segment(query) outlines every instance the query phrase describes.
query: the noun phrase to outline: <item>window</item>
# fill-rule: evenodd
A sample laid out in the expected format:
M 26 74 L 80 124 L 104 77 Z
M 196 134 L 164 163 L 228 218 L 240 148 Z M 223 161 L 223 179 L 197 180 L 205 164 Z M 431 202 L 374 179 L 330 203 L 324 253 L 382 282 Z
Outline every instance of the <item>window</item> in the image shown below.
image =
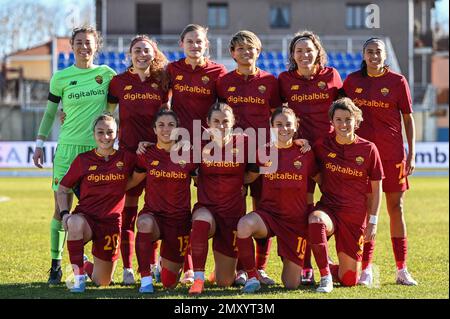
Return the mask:
M 209 3 L 208 6 L 208 26 L 211 28 L 217 29 L 221 29 L 228 28 L 228 4 L 218 3 Z
M 346 27 L 349 29 L 365 29 L 367 28 L 366 24 L 366 20 L 370 13 L 370 11 L 366 11 L 366 9 L 369 4 L 347 4 L 346 9 Z
M 289 4 L 277 4 L 275 5 L 271 5 L 270 10 L 270 24 L 271 28 L 290 28 L 291 10 L 291 9 Z

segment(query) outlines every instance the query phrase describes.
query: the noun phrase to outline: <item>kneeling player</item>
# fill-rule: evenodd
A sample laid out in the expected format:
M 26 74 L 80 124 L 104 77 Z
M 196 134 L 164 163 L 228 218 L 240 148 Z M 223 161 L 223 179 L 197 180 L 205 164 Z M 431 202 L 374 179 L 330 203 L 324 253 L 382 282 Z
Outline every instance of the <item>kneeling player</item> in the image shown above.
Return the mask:
M 252 237 L 259 239 L 277 236 L 278 248 L 278 254 L 283 260 L 282 281 L 285 287 L 292 290 L 299 286 L 307 240 L 308 215 L 307 202 L 307 187 L 308 179 L 317 174 L 317 169 L 312 151 L 304 153 L 292 142 L 298 127 L 298 122 L 292 108 L 276 108 L 271 117 L 271 123 L 273 132 L 276 139 L 272 145 L 267 145 L 265 151 L 277 154 L 277 164 L 270 160 L 263 164 L 261 159 L 258 160 L 262 177 L 262 185 L 261 200 L 255 211 L 241 218 L 238 224 L 237 233 L 237 243 L 239 256 L 249 277 L 243 289 L 244 293 L 252 293 L 259 289 L 260 285 L 255 266 L 255 255 Z M 246 182 L 250 182 L 257 177 L 258 173 L 249 173 Z
M 178 127 L 178 116 L 171 110 L 161 109 L 155 116 L 154 129 L 157 139 L 157 144 L 149 146 L 144 154 L 138 156 L 137 166 L 132 178 L 130 186 L 137 185 L 146 177 L 145 196 L 145 204 L 139 215 L 137 222 L 136 253 L 141 277 L 141 286 L 139 290 L 142 293 L 153 293 L 153 278 L 150 261 L 152 250 L 152 243 L 160 239 L 162 240 L 160 251 L 162 269 L 161 274 L 161 281 L 164 287 L 169 288 L 176 287 L 188 246 L 191 227 L 191 208 L 190 203 L 191 199 L 190 190 L 191 176 L 195 172 L 197 165 L 184 160 L 173 162 L 171 158 L 171 149 L 177 142 L 171 139 L 171 132 Z
M 333 290 L 333 279 L 338 280 L 343 286 L 352 286 L 357 285 L 361 263 L 364 241 L 373 240 L 376 233 L 377 216 L 379 212 L 381 191 L 380 187 L 383 174 L 381 162 L 377 148 L 374 144 L 357 136 L 355 132 L 362 120 L 362 113 L 349 98 L 343 98 L 334 102 L 330 107 L 329 114 L 335 133 L 318 141 L 313 148 L 319 164 L 321 176 L 320 188 L 322 193 L 322 197 L 309 217 L 309 239 L 321 276 L 320 284 L 316 291 L 327 293 Z M 339 265 L 328 265 L 328 247 L 327 236 L 335 235 Z M 366 228 L 366 198 L 369 182 L 371 187 L 373 200 L 371 205 L 368 209 L 370 214 L 369 222 Z
M 119 253 L 119 245 L 121 221 L 121 215 L 124 205 L 124 197 L 128 178 L 133 169 L 135 158 L 133 154 L 122 151 L 118 151 L 113 148 L 116 137 L 117 125 L 113 117 L 105 114 L 97 118 L 94 124 L 94 132 L 97 148 L 78 155 L 60 183 L 57 195 L 57 199 L 64 228 L 68 231 L 68 237 L 67 244 L 70 261 L 74 270 L 75 280 L 71 292 L 85 292 L 85 271 L 89 274 L 95 284 L 103 286 L 110 284 L 116 266 Z M 69 190 L 79 184 L 80 196 L 78 204 L 73 212 L 69 213 L 70 207 Z M 94 264 L 87 262 L 83 263 L 84 245 L 91 240 L 93 241 L 92 252 L 94 256 Z

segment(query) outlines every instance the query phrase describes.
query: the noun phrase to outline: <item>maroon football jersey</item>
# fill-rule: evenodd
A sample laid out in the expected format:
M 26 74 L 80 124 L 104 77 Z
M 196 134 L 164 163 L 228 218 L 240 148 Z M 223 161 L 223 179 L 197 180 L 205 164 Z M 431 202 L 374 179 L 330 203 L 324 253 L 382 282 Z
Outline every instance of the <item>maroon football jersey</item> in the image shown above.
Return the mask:
M 293 109 L 295 113 L 300 120 L 299 125 L 299 132 L 303 138 L 308 139 L 312 145 L 319 137 L 324 137 L 333 131 L 328 115 L 328 111 L 332 102 L 338 97 L 338 91 L 342 86 L 342 81 L 340 76 L 336 69 L 330 67 L 326 67 L 321 70 L 309 80 L 300 75 L 297 70 L 282 72 L 279 76 L 280 94 L 283 101 L 288 103 L 288 106 Z
M 259 128 L 266 128 L 266 138 L 270 135 L 269 126 L 270 128 L 270 119 L 271 109 L 281 106 L 281 102 L 279 94 L 278 83 L 275 77 L 271 74 L 263 70 L 257 69 L 256 73 L 247 77 L 235 70 L 226 74 L 218 80 L 217 87 L 219 99 L 224 101 L 233 108 L 236 121 L 236 126 L 243 129 L 252 128 L 256 130 Z
M 241 216 L 245 214 L 245 198 L 243 192 L 244 175 L 246 170 L 248 149 L 247 151 L 247 137 L 244 135 L 234 135 L 231 141 L 217 151 L 217 146 L 213 149 L 212 142 L 203 146 L 202 161 L 199 167 L 198 186 L 198 204 L 207 208 L 224 218 L 228 217 L 233 218 Z
M 188 129 L 192 140 L 193 120 L 201 120 L 201 124 L 207 128 L 206 120 L 208 111 L 212 105 L 217 100 L 216 87 L 216 82 L 219 77 L 227 72 L 223 65 L 213 62 L 207 59 L 203 65 L 197 65 L 193 70 L 190 64 L 187 64 L 185 58 L 171 63 L 166 67 L 170 78 L 172 93 L 172 108 L 178 115 L 180 122 L 180 127 Z
M 142 172 L 146 172 L 145 202 L 143 210 L 154 214 L 177 219 L 185 219 L 186 214 L 190 214 L 191 208 L 191 195 L 190 191 L 191 175 L 199 165 L 181 160 L 175 163 L 171 160 L 170 153 L 160 148 L 156 145 L 152 145 L 143 155 L 138 155 L 136 171 Z
M 261 199 L 257 208 L 269 212 L 274 216 L 288 222 L 291 221 L 295 223 L 299 221 L 307 222 L 307 185 L 309 178 L 315 176 L 318 172 L 315 161 L 313 151 L 302 154 L 298 146 L 294 145 L 288 148 L 277 148 L 274 146 L 266 146 L 266 155 L 270 152 L 276 152 L 277 156 L 277 170 L 273 172 L 262 174 L 262 185 Z M 258 164 L 262 173 L 263 173 L 265 168 L 273 171 L 274 166 L 274 161 L 263 162 L 258 159 Z
M 95 220 L 119 220 L 125 203 L 125 190 L 128 178 L 133 171 L 136 159 L 134 154 L 124 151 L 118 150 L 107 158 L 99 154 L 93 148 L 93 150 L 80 154 L 76 157 L 60 184 L 66 187 L 72 188 L 79 184 L 80 192 L 80 198 L 74 212 L 88 215 Z
M 375 144 L 357 136 L 355 140 L 352 144 L 340 144 L 336 141 L 334 133 L 329 136 L 321 139 L 316 142 L 313 147 L 319 166 L 322 177 L 322 182 L 320 186 L 322 196 L 319 202 L 337 211 L 344 211 L 350 213 L 355 213 L 366 214 L 366 205 L 368 184 L 372 180 L 381 180 L 383 177 L 383 170 L 379 154 Z
M 126 149 L 132 152 L 135 152 L 140 141 L 145 141 L 156 142 L 156 137 L 153 128 L 154 115 L 157 113 L 163 103 L 167 103 L 168 99 L 168 93 L 163 91 L 159 82 L 149 76 L 145 81 L 142 82 L 138 74 L 132 74 L 129 70 L 118 75 L 114 76 L 109 85 L 108 102 L 113 103 L 119 103 L 119 117 L 120 121 L 119 128 L 119 145 L 120 149 Z
M 362 110 L 364 119 L 356 133 L 360 136 L 376 144 L 381 156 L 382 160 L 391 160 L 400 161 L 405 158 L 405 152 L 403 144 L 401 121 L 401 114 L 407 114 L 412 113 L 412 102 L 409 87 L 406 79 L 400 74 L 388 70 L 382 76 L 374 77 L 369 76 L 363 77 L 362 72 L 357 71 L 348 75 L 344 82 L 344 88 L 346 95 L 352 99 L 355 104 Z

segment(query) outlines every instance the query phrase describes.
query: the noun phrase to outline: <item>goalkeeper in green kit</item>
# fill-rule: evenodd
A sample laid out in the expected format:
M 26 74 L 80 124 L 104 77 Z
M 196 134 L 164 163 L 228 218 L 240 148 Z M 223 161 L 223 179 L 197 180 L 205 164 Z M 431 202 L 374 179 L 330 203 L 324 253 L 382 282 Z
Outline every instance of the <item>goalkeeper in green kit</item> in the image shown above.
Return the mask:
M 107 98 L 109 82 L 116 73 L 106 65 L 93 65 L 94 57 L 101 45 L 101 37 L 95 28 L 87 26 L 73 29 L 70 43 L 75 56 L 75 64 L 55 73 L 51 79 L 47 107 L 39 128 L 33 160 L 36 167 L 42 168 L 44 156 L 43 149 L 44 142 L 51 130 L 60 100 L 66 115 L 58 137 L 58 143 L 53 162 L 52 188 L 54 192 L 55 204 L 54 213 L 50 225 L 51 256 L 52 260 L 48 282 L 51 285 L 60 284 L 62 275 L 61 264 L 65 233 L 61 221 L 60 212 L 56 200 L 56 192 L 62 179 L 77 155 L 96 147 L 92 128 L 93 122 L 107 107 Z M 70 199 L 70 206 L 73 199 L 73 193 Z

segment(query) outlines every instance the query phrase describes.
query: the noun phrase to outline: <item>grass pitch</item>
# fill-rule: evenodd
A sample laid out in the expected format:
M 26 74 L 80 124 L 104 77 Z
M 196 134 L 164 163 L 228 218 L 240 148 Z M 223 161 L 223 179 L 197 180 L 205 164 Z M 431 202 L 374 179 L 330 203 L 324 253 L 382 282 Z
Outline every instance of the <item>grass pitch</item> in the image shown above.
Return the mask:
M 379 224 L 374 260 L 375 284 L 373 288 L 361 287 L 348 288 L 336 286 L 331 294 L 315 294 L 314 288 L 302 287 L 296 290 L 285 290 L 281 284 L 281 262 L 276 252 L 276 242 L 273 243 L 267 271 L 278 283 L 272 287 L 264 287 L 255 295 L 241 295 L 238 288 L 233 287 L 224 289 L 208 285 L 201 298 L 261 299 L 358 298 L 397 298 L 401 299 L 420 298 L 449 298 L 449 194 L 448 177 L 411 177 L 411 190 L 406 193 L 405 208 L 409 242 L 408 269 L 419 283 L 418 287 L 408 287 L 395 285 L 395 266 L 389 232 L 389 219 L 383 203 Z M 50 289 L 46 283 L 48 276 L 47 271 L 50 266 L 49 243 L 49 225 L 53 207 L 53 197 L 49 178 L 0 178 L 0 298 L 43 298 L 47 299 L 86 298 L 140 298 L 183 299 L 190 298 L 187 293 L 188 288 L 182 286 L 170 291 L 163 289 L 160 283 L 155 285 L 156 293 L 150 296 L 143 296 L 138 293 L 138 287 L 123 287 L 118 284 L 104 288 L 96 288 L 90 282 L 85 294 L 76 296 L 70 293 L 64 284 Z M 65 251 L 63 261 L 64 279 L 71 274 L 67 251 Z M 120 260 L 114 278 L 117 283 L 121 282 L 122 264 Z M 213 269 L 212 252 L 210 247 L 206 275 Z M 337 261 L 333 238 L 330 242 L 332 258 Z M 84 251 L 90 256 L 90 243 Z M 137 269 L 137 262 L 134 258 L 134 268 Z M 320 276 L 316 269 L 316 280 Z

